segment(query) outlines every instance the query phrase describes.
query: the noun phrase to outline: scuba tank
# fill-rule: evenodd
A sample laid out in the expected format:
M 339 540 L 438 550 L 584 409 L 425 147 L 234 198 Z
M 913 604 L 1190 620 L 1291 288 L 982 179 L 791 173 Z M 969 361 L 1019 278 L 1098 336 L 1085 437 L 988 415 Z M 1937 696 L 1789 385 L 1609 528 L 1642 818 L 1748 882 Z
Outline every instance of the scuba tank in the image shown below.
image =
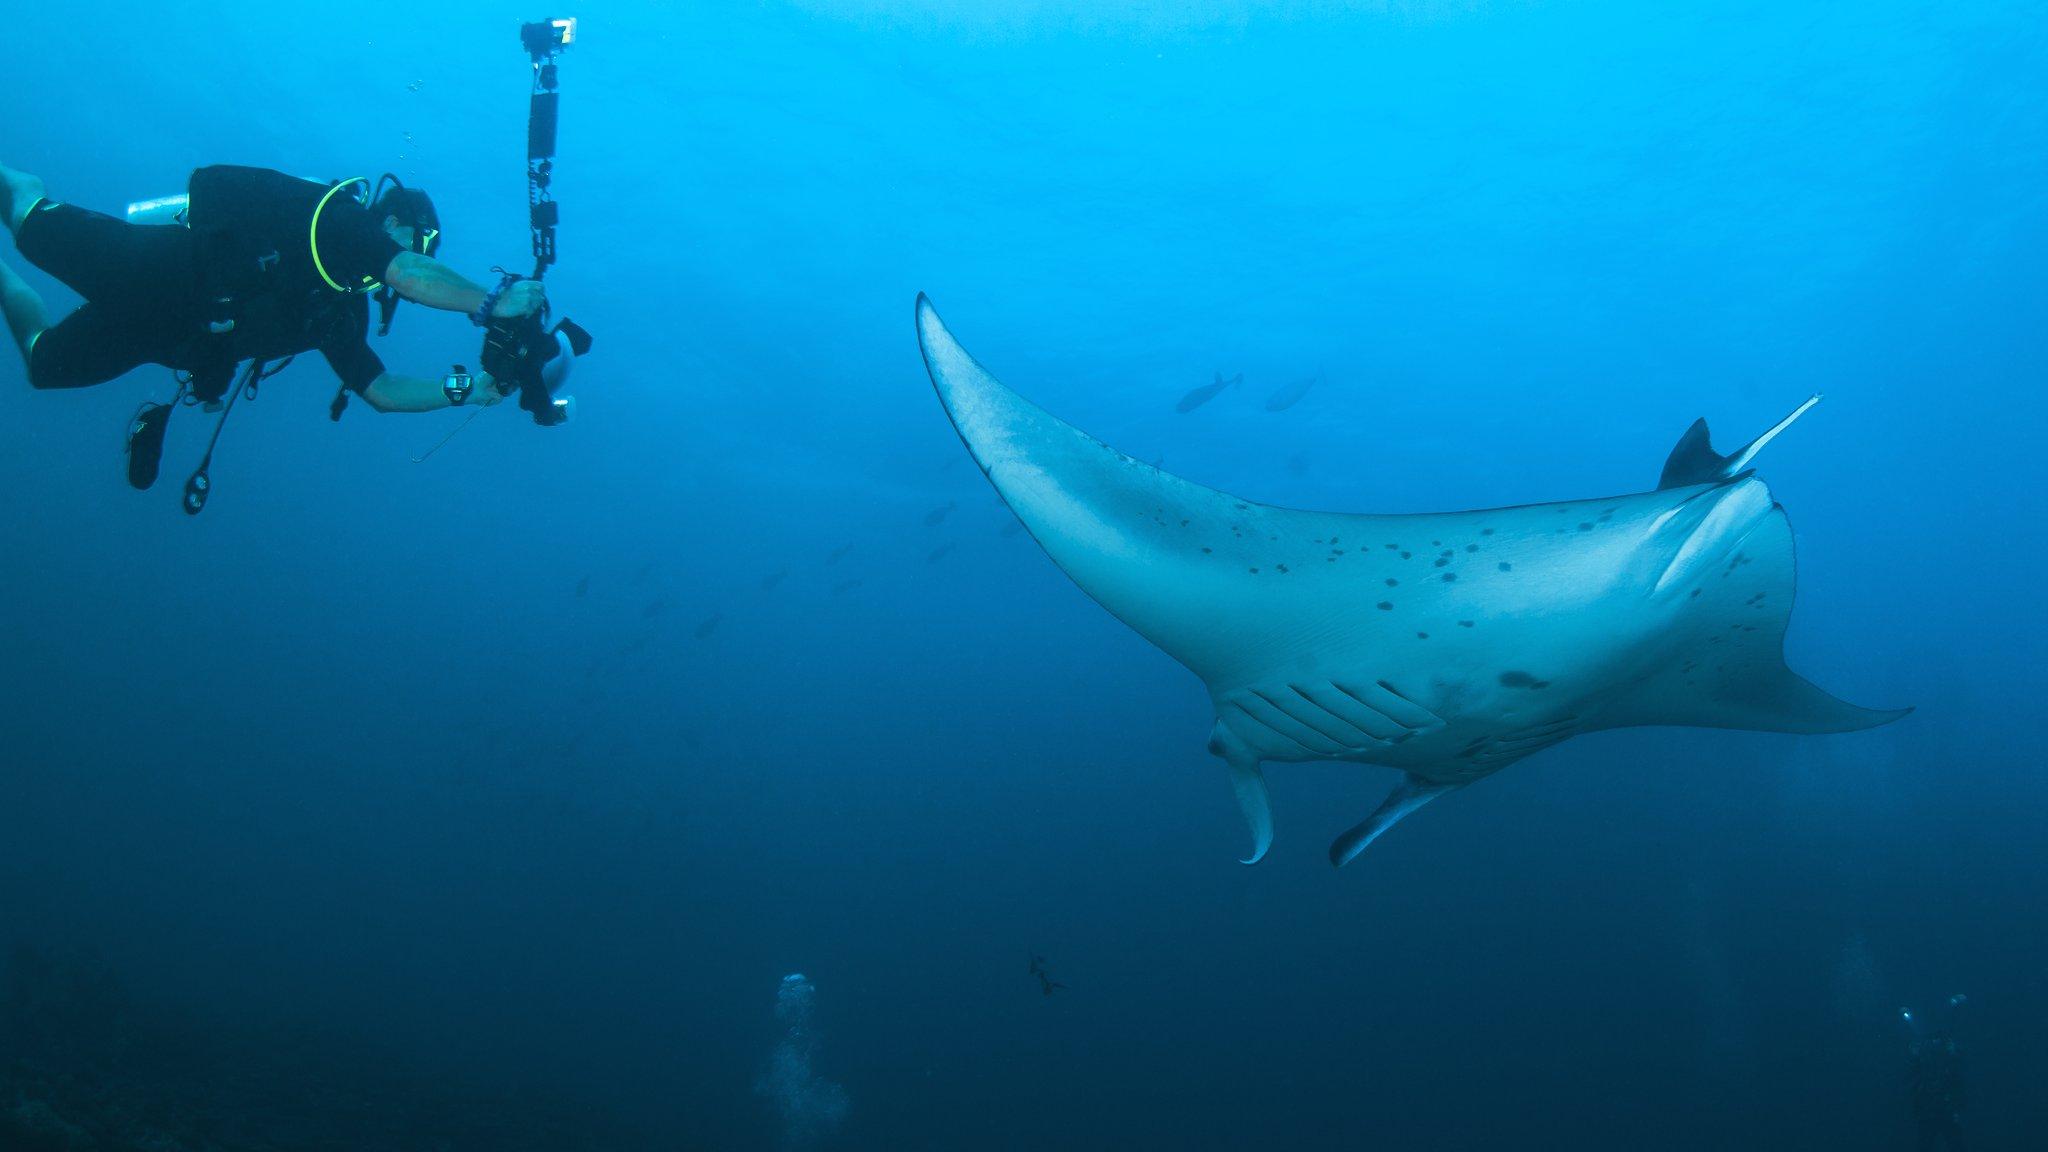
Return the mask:
M 129 224 L 163 226 L 169 225 L 190 226 L 190 196 L 188 192 L 131 202 L 125 208 L 124 218 Z M 365 185 L 354 195 L 357 202 L 366 206 L 370 200 L 369 187 Z M 323 185 L 333 183 L 299 176 L 309 184 Z
M 142 225 L 188 225 L 189 194 L 173 195 L 134 202 L 127 205 L 124 217 L 128 223 Z

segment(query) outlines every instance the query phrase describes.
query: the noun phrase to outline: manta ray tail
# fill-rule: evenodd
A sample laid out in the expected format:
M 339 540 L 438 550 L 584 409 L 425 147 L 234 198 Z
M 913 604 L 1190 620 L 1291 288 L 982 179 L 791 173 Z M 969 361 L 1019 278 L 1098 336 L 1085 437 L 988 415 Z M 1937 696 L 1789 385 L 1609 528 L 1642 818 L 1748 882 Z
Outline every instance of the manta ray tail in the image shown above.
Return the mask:
M 1657 489 L 1663 490 L 1731 479 L 1745 470 L 1760 450 L 1818 402 L 1822 397 L 1817 394 L 1810 397 L 1791 413 L 1743 448 L 1726 456 L 1716 453 L 1712 447 L 1707 423 L 1704 418 L 1696 420 L 1683 435 L 1667 459 Z
M 1333 866 L 1341 867 L 1359 854 L 1377 838 L 1401 819 L 1443 793 L 1454 789 L 1459 785 L 1431 783 L 1411 773 L 1398 783 L 1378 808 L 1364 821 L 1339 836 L 1329 848 L 1329 857 Z

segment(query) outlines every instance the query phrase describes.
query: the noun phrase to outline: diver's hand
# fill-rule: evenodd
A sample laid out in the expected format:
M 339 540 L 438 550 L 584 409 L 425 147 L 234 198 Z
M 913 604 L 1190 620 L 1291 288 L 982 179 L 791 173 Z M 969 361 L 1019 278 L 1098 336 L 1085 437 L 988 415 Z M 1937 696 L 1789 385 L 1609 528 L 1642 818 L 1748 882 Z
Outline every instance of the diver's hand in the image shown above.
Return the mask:
M 505 399 L 505 393 L 501 392 L 496 381 L 489 373 L 479 370 L 473 376 L 474 386 L 466 401 L 469 406 L 486 407 L 495 405 Z
M 546 305 L 544 285 L 538 280 L 523 279 L 506 286 L 496 301 L 492 314 L 494 319 L 516 319 L 537 313 Z

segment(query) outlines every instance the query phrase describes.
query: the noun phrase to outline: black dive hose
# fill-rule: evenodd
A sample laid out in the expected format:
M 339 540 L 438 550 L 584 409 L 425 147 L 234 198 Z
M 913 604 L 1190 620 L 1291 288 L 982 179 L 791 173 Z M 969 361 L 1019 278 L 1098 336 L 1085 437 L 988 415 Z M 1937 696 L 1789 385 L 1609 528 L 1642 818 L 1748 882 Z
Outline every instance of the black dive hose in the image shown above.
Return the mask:
M 261 360 L 251 360 L 229 395 L 200 463 L 185 483 L 182 506 L 186 514 L 196 516 L 204 510 L 211 491 L 210 468 L 213 453 L 235 404 L 246 393 L 253 401 L 261 382 L 279 373 L 289 366 L 293 358 L 288 356 L 271 367 Z

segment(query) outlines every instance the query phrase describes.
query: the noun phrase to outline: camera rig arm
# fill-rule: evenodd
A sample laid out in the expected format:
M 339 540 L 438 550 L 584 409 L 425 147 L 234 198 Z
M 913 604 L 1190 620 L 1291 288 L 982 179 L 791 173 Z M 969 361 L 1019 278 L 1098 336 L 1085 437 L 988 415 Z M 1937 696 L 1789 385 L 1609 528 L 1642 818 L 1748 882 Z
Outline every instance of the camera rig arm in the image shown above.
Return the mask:
M 585 354 L 592 344 L 589 333 L 566 318 L 550 329 L 544 312 L 522 317 L 489 321 L 479 359 L 503 392 L 519 391 L 519 406 L 543 427 L 564 423 L 573 409 L 568 397 L 557 395 L 575 357 Z M 568 17 L 524 24 L 519 35 L 531 65 L 526 173 L 534 269 L 530 277 L 539 281 L 556 261 L 556 236 L 560 209 L 551 192 L 558 126 L 559 99 L 557 57 L 575 41 L 576 20 Z M 499 290 L 520 277 L 508 273 Z

